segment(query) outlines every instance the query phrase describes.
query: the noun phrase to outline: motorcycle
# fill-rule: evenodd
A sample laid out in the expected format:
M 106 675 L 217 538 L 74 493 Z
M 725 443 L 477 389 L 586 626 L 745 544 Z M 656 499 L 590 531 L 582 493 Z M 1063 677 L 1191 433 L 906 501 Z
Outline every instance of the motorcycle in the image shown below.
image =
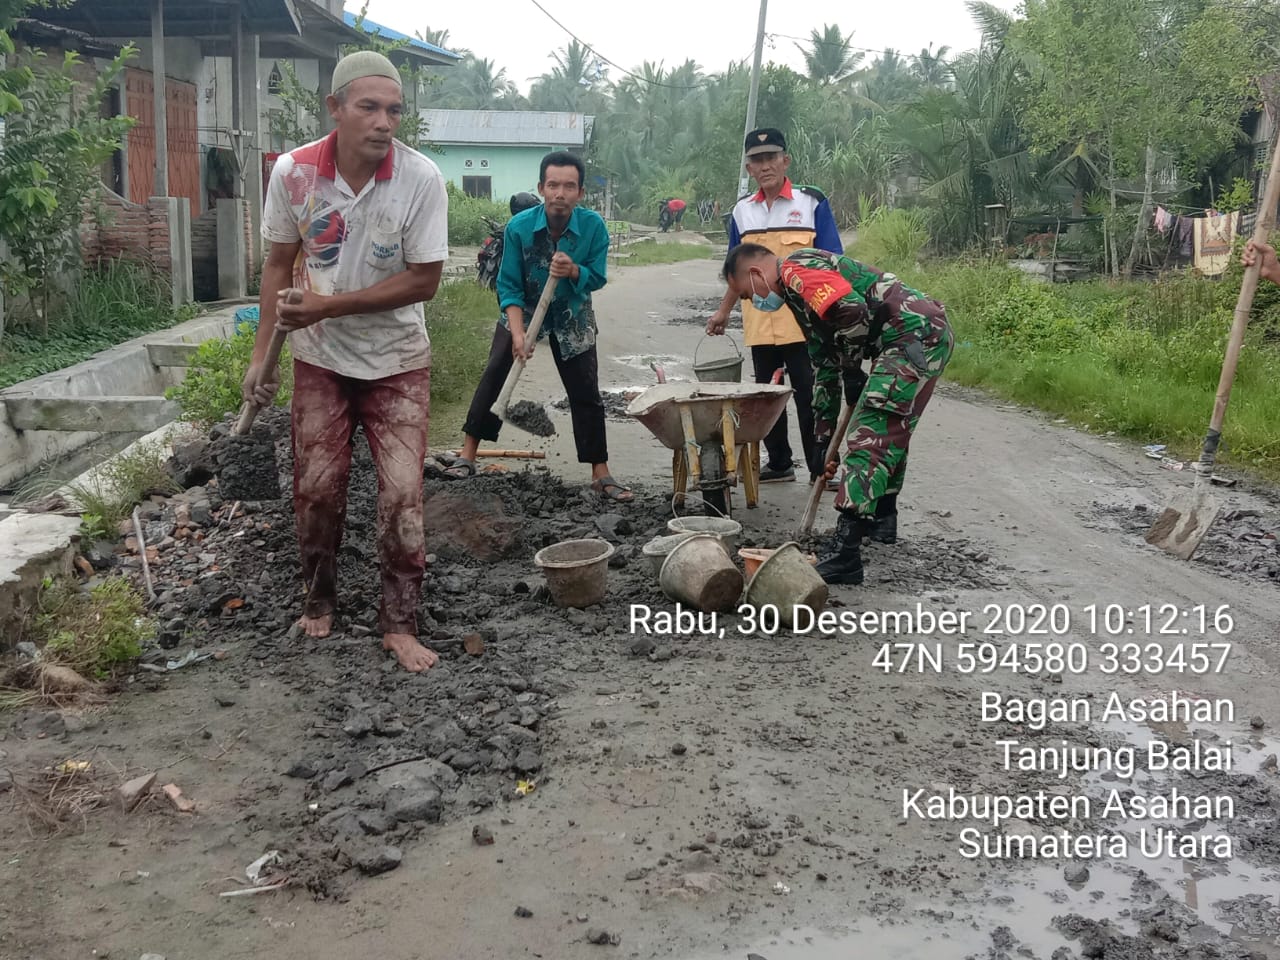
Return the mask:
M 485 239 L 477 255 L 477 280 L 482 285 L 496 290 L 496 279 L 502 262 L 505 230 L 506 224 L 498 222 L 485 215 L 484 220 L 491 230 Z M 541 203 L 534 194 L 522 192 L 512 196 L 508 205 L 512 216 Z
M 490 289 L 496 289 L 496 279 L 501 263 L 504 239 L 505 223 L 500 223 L 487 216 L 483 218 L 490 228 L 489 235 L 485 238 L 477 255 L 477 281 Z

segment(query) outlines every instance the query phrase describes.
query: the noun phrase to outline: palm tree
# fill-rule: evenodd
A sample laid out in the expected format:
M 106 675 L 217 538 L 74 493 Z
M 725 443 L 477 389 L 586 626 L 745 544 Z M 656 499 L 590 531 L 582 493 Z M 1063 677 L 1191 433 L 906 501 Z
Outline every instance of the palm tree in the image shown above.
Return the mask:
M 470 56 L 463 63 L 453 68 L 457 73 L 455 79 L 456 88 L 465 102 L 458 104 L 459 108 L 486 110 L 495 108 L 501 101 L 511 99 L 516 93 L 515 85 L 507 78 L 505 68 L 495 69 L 495 63 L 490 59 Z
M 884 109 L 910 100 L 918 85 L 918 81 L 902 56 L 891 48 L 886 48 L 883 53 L 874 60 L 868 70 L 864 71 L 862 81 L 863 93 L 868 100 Z
M 934 54 L 931 43 L 927 48 L 922 48 L 920 52 L 916 57 L 911 69 L 914 76 L 925 88 L 937 88 L 947 86 L 952 78 L 950 68 L 944 59 L 951 49 L 948 45 L 942 45 Z
M 864 53 L 851 49 L 852 32 L 847 36 L 843 35 L 838 25 L 824 23 L 823 30 L 811 29 L 808 47 L 796 44 L 804 57 L 809 78 L 820 86 L 826 86 L 837 83 L 853 74 L 864 57 Z
M 418 39 L 443 49 L 450 49 L 448 43 L 450 31 L 447 29 L 437 29 L 425 28 L 417 33 Z
M 1037 198 L 1050 160 L 1037 161 L 1030 152 L 1028 139 L 1018 123 L 1020 93 L 1026 81 L 1018 61 L 997 43 L 985 42 L 977 51 L 960 56 L 952 65 L 954 89 L 930 89 L 904 110 L 899 127 L 925 185 L 924 198 L 934 201 L 934 236 L 956 245 L 983 239 L 985 206 L 1002 202 L 1009 213 Z
M 598 59 L 591 50 L 574 39 L 568 46 L 551 54 L 556 65 L 536 79 L 530 91 L 530 101 L 534 109 L 578 112 L 585 93 L 595 89 L 599 79 Z

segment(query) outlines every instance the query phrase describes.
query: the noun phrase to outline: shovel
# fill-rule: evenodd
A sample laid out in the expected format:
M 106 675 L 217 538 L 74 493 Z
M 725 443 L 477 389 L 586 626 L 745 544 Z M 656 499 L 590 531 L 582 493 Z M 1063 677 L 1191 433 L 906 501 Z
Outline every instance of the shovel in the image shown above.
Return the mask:
M 275 370 L 278 365 L 281 352 L 287 337 L 287 333 L 277 328 L 273 332 L 261 369 L 263 378 Z M 251 401 L 244 401 L 239 417 L 233 431 L 235 435 L 243 436 L 248 433 L 256 417 L 262 408 Z
M 825 473 L 818 476 L 813 485 L 809 500 L 803 515 L 799 529 L 800 535 L 806 535 L 811 532 L 822 495 L 827 483 Z M 846 402 L 843 407 L 839 422 L 830 440 L 823 463 L 824 470 L 827 463 L 834 459 L 840 444 L 845 438 L 853 410 L 852 406 Z
M 265 437 L 256 437 L 250 434 L 253 423 L 262 408 L 252 401 L 245 401 L 230 435 L 219 442 L 217 456 L 219 489 L 224 499 L 251 501 L 277 499 L 281 496 L 276 468 L 274 441 Z M 277 367 L 288 334 L 277 326 L 274 330 L 261 366 L 261 377 L 268 377 Z M 288 303 L 301 303 L 302 291 L 295 288 L 280 291 Z
M 522 357 L 515 360 L 498 397 L 490 411 L 500 419 L 528 432 L 544 436 L 549 434 L 542 422 L 547 421 L 545 412 L 538 407 L 541 416 L 524 416 L 525 412 L 518 409 L 521 405 L 510 406 L 511 396 L 527 361 Z M 546 313 L 553 298 L 558 279 L 549 275 L 535 309 L 533 317 L 525 334 L 527 343 L 535 343 Z
M 1177 495 L 1165 508 L 1145 535 L 1146 541 L 1183 560 L 1190 559 L 1221 511 L 1221 504 L 1209 489 L 1227 407 L 1255 293 L 1260 279 L 1260 264 L 1256 263 L 1245 270 L 1237 302 L 1209 427 L 1203 442 L 1200 458 L 1193 464 L 1196 475 L 1192 490 Z M 1272 159 L 1253 235 L 1254 242 L 1266 242 L 1273 224 L 1275 211 L 1280 197 L 1280 129 L 1272 148 Z

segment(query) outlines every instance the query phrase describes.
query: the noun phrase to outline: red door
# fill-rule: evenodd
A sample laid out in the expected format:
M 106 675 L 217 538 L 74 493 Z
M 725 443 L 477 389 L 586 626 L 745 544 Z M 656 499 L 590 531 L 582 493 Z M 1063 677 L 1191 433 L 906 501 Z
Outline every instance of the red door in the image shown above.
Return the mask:
M 169 172 L 169 195 L 189 199 L 193 218 L 200 214 L 200 164 L 196 92 L 194 84 L 168 79 L 166 85 L 167 148 Z M 128 165 L 129 201 L 144 204 L 154 194 L 156 147 L 153 76 L 151 72 L 131 68 L 126 70 L 127 113 L 137 121 L 128 134 Z

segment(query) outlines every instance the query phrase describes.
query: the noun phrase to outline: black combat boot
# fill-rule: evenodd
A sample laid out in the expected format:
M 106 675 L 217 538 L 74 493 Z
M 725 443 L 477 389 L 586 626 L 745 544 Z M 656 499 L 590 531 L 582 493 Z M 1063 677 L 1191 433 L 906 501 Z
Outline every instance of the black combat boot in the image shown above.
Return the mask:
M 833 544 L 833 551 L 816 566 L 816 570 L 826 583 L 838 585 L 857 585 L 863 582 L 864 576 L 860 550 L 863 522 L 851 511 L 842 511 L 837 523 Z
M 877 542 L 888 544 L 896 543 L 897 515 L 896 504 L 897 494 L 882 496 L 877 503 L 874 519 L 865 522 L 864 535 Z

